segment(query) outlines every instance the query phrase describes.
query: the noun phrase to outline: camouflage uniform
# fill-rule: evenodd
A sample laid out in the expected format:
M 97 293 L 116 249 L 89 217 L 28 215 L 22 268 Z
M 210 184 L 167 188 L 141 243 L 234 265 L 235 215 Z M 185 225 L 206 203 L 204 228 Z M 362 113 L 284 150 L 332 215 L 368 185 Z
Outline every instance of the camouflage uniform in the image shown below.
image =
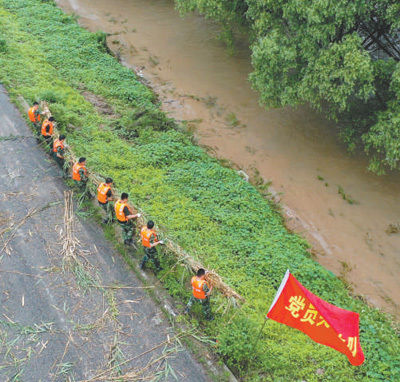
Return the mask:
M 40 132 L 41 138 L 49 147 L 52 153 L 53 145 L 53 139 L 51 135 L 47 136 L 44 136 L 41 131 L 42 130 L 40 127 Z M 48 124 L 46 127 L 46 132 L 49 133 L 50 129 Z
M 85 173 L 84 169 L 80 168 L 82 169 L 79 169 L 80 178 L 81 180 L 80 181 L 74 180 L 74 183 L 78 188 L 81 193 L 81 198 L 83 199 L 85 196 L 90 197 L 90 194 L 87 188 L 88 177 L 87 176 Z
M 150 260 L 153 264 L 157 271 L 161 271 L 160 262 L 158 256 L 157 248 L 155 246 L 153 247 L 147 247 L 143 246 L 145 254 L 142 260 L 140 267 L 142 269 L 144 269 L 147 262 Z M 150 239 L 150 243 L 153 244 L 154 242 L 154 235 L 152 235 Z
M 196 298 L 192 295 L 190 298 L 185 310 L 185 313 L 189 313 L 189 312 L 191 308 L 194 303 L 200 303 L 202 306 L 202 310 L 204 315 L 207 320 L 212 320 L 213 318 L 211 311 L 210 303 L 210 299 L 208 295 L 205 299 L 200 299 Z M 204 282 L 202 290 L 207 294 L 209 292 L 209 288 L 206 282 L 205 284 Z
M 42 135 L 42 138 L 46 143 L 51 151 L 52 151 L 53 144 L 53 140 L 52 136 L 48 136 L 46 137 Z
M 31 122 L 38 136 L 42 135 L 41 134 L 41 122 L 40 120 L 36 122 Z M 35 112 L 36 119 L 40 114 L 40 112 L 38 108 Z
M 41 131 L 41 127 L 40 122 L 32 122 L 32 124 L 37 135 L 36 139 L 37 139 L 38 142 L 40 142 Z
M 122 237 L 123 235 L 124 242 L 131 241 L 133 236 L 134 230 L 134 228 L 132 220 L 130 220 L 126 222 L 122 222 L 118 221 L 119 224 L 122 230 Z
M 63 177 L 67 177 L 68 173 L 68 171 L 66 167 L 65 169 L 64 150 L 64 149 L 60 147 L 58 147 L 57 150 L 57 152 L 53 152 L 54 158 L 57 164 L 63 172 Z
M 104 192 L 104 186 L 108 185 L 103 183 L 98 187 L 98 197 L 97 199 L 99 204 L 105 212 L 106 216 L 106 218 L 102 221 L 107 224 L 112 223 L 114 220 L 115 213 L 114 210 L 114 206 L 112 202 L 110 201 L 112 200 L 113 192 L 111 188 L 111 186 L 109 186 L 107 191 L 104 196 L 103 194 L 102 197 L 99 193 L 99 188 L 102 187 L 102 191 L 100 192 Z
M 100 203 L 99 201 L 99 204 L 105 212 L 106 214 L 106 218 L 104 222 L 106 223 L 110 223 L 114 221 L 114 207 L 112 203 L 108 201 L 105 203 Z

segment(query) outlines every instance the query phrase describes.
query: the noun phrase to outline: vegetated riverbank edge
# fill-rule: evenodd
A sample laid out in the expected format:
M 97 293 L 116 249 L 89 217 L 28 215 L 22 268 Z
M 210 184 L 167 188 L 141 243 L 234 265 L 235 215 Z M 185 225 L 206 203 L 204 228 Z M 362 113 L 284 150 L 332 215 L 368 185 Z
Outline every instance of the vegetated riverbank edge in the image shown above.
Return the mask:
M 335 125 L 307 107 L 275 109 L 265 110 L 259 103 L 258 94 L 251 89 L 247 74 L 252 70 L 249 53 L 244 42 L 236 45 L 235 56 L 229 55 L 225 45 L 217 39 L 220 29 L 213 21 L 198 15 L 180 16 L 172 1 L 146 0 L 99 0 L 94 4 L 89 0 L 55 0 L 61 9 L 68 14 L 78 15 L 78 24 L 92 32 L 103 31 L 107 33 L 106 41 L 123 64 L 131 68 L 154 89 L 166 114 L 195 132 L 196 141 L 217 157 L 232 161 L 241 169 L 252 175 L 256 168 L 263 183 L 271 181 L 282 202 L 297 214 L 309 228 L 304 230 L 295 216 L 290 219 L 291 228 L 313 244 L 313 250 L 319 263 L 351 284 L 355 293 L 364 296 L 372 305 L 400 318 L 400 279 L 396 277 L 400 270 L 398 259 L 400 244 L 400 234 L 388 233 L 388 226 L 397 222 L 400 215 L 398 192 L 400 185 L 400 173 L 381 176 L 366 171 L 367 161 L 364 155 L 350 155 L 334 131 Z M 313 238 L 308 237 L 307 232 L 313 232 L 324 247 L 315 246 Z
M 76 153 L 87 157 L 89 166 L 97 173 L 114 178 L 119 189 L 128 191 L 133 201 L 164 227 L 168 227 L 168 236 L 209 267 L 214 269 L 248 301 L 239 309 L 232 309 L 221 295 L 214 296 L 213 306 L 218 309 L 215 321 L 203 329 L 218 340 L 218 351 L 243 380 L 278 380 L 319 379 L 318 368 L 333 380 L 394 380 L 400 377 L 400 360 L 396 350 L 399 341 L 386 316 L 357 299 L 352 299 L 341 281 L 310 259 L 306 242 L 295 235 L 288 233 L 279 214 L 253 187 L 245 182 L 232 170 L 224 167 L 191 142 L 191 137 L 160 111 L 154 94 L 137 80 L 131 71 L 123 67 L 104 51 L 104 35 L 89 33 L 77 25 L 73 17 L 64 14 L 50 2 L 38 2 L 31 0 L 2 1 L 0 14 L 2 35 L 0 78 L 14 99 L 20 94 L 30 101 L 40 98 L 48 101 L 61 129 L 67 134 L 69 143 Z M 350 367 L 345 357 L 328 348 L 315 344 L 302 334 L 273 322 L 269 323 L 257 348 L 253 349 L 254 337 L 284 272 L 288 266 L 304 285 L 323 298 L 344 308 L 355 310 L 361 313 L 361 339 L 367 360 L 361 368 Z M 166 271 L 159 273 L 171 295 L 184 302 L 190 294 L 187 284 L 190 275 L 184 267 L 176 266 L 172 256 L 164 253 L 163 264 Z M 105 101 L 112 110 L 112 114 L 100 113 L 83 95 Z

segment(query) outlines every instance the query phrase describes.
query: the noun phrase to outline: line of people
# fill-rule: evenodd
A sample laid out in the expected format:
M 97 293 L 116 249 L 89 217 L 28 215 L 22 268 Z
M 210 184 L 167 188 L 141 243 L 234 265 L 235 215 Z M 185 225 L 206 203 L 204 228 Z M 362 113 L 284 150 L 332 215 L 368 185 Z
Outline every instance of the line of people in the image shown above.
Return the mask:
M 107 177 L 105 181 L 99 184 L 97 190 L 97 202 L 104 211 L 106 216 L 102 223 L 109 224 L 117 221 L 122 231 L 122 235 L 125 245 L 136 247 L 133 242 L 133 238 L 135 226 L 133 222 L 142 215 L 135 212 L 128 202 L 129 195 L 124 191 L 119 199 L 115 199 L 114 195 L 112 178 Z M 65 139 L 65 135 L 61 135 L 53 141 L 55 122 L 54 117 L 46 118 L 41 124 L 41 116 L 44 114 L 39 111 L 39 105 L 36 101 L 28 111 L 28 115 L 37 133 L 50 149 L 53 156 L 56 162 L 62 170 L 64 178 L 68 177 L 68 169 L 66 165 L 64 156 L 66 147 Z M 193 304 L 197 302 L 201 304 L 205 316 L 208 321 L 214 319 L 211 313 L 209 297 L 213 289 L 206 280 L 206 271 L 201 268 L 191 280 L 192 290 L 192 295 L 183 313 L 188 314 Z M 149 260 L 153 265 L 158 273 L 161 269 L 160 262 L 158 257 L 157 246 L 165 243 L 161 240 L 158 240 L 153 221 L 149 220 L 146 225 L 141 228 L 140 233 L 141 241 L 144 251 L 144 255 L 140 264 L 140 269 L 144 270 Z M 89 196 L 87 184 L 89 180 L 85 157 L 81 157 L 72 167 L 72 180 L 81 193 L 81 198 Z M 114 205 L 111 204 L 115 201 Z
M 100 206 L 105 211 L 106 217 L 103 222 L 107 224 L 117 221 L 121 228 L 125 246 L 126 245 L 130 245 L 134 246 L 133 242 L 134 228 L 133 221 L 142 215 L 139 213 L 135 213 L 128 202 L 129 194 L 124 192 L 121 195 L 120 200 L 119 198 L 112 207 L 112 201 L 114 201 L 114 193 L 112 189 L 113 180 L 110 178 L 106 178 L 104 182 L 99 184 L 97 191 L 97 199 Z M 153 221 L 149 220 L 146 225 L 142 227 L 140 233 L 142 245 L 145 253 L 140 265 L 140 269 L 144 270 L 147 262 L 151 260 L 157 271 L 161 270 L 160 264 L 156 247 L 161 244 L 165 244 L 162 240 L 158 240 Z
M 45 119 L 41 122 L 43 113 L 40 112 L 38 103 L 34 102 L 33 106 L 28 110 L 28 117 L 32 123 L 37 135 L 38 142 L 40 142 L 40 138 L 46 143 L 50 150 L 56 162 L 63 172 L 63 177 L 66 178 L 68 177 L 68 172 L 65 166 L 65 161 L 64 154 L 66 147 L 65 139 L 67 138 L 62 134 L 57 138 L 53 140 L 54 129 L 55 125 L 55 121 L 54 117 L 50 117 Z

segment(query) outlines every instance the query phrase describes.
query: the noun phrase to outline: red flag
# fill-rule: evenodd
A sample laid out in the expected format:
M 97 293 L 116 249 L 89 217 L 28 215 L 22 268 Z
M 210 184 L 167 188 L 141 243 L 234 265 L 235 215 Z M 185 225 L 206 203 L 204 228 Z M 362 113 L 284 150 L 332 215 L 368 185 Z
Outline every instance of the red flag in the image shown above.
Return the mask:
M 360 344 L 359 335 L 359 314 L 354 312 L 339 308 L 321 299 L 309 291 L 297 281 L 295 277 L 288 270 L 285 275 L 280 286 L 273 302 L 267 314 L 268 319 L 269 318 L 297 329 L 307 334 L 310 338 L 319 343 L 330 347 L 346 355 L 352 365 L 357 366 L 361 365 L 364 361 L 364 355 Z

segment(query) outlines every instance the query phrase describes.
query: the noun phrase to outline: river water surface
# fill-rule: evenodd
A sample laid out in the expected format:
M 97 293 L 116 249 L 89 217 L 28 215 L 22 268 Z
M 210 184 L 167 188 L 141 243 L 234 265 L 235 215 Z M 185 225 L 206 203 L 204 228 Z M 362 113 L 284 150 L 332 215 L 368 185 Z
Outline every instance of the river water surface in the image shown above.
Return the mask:
M 123 63 L 129 66 L 146 79 L 160 96 L 165 111 L 178 120 L 190 120 L 200 144 L 209 146 L 218 157 L 229 159 L 250 175 L 256 168 L 265 180 L 272 181 L 272 186 L 282 203 L 290 226 L 313 243 L 320 263 L 337 274 L 344 276 L 353 286 L 355 293 L 362 294 L 372 303 L 390 313 L 400 316 L 400 234 L 386 234 L 389 224 L 400 224 L 400 178 L 398 174 L 380 177 L 367 173 L 367 161 L 362 155 L 350 156 L 337 138 L 335 126 L 304 106 L 295 110 L 288 108 L 265 111 L 258 103 L 258 96 L 250 87 L 247 78 L 251 68 L 248 48 L 239 46 L 236 55 L 230 56 L 218 38 L 218 27 L 197 16 L 179 17 L 172 0 L 57 0 L 60 7 L 78 15 L 80 24 L 93 31 L 101 30 L 113 34 L 107 38 L 110 47 L 119 54 Z M 357 204 L 349 204 L 338 192 L 339 185 Z

